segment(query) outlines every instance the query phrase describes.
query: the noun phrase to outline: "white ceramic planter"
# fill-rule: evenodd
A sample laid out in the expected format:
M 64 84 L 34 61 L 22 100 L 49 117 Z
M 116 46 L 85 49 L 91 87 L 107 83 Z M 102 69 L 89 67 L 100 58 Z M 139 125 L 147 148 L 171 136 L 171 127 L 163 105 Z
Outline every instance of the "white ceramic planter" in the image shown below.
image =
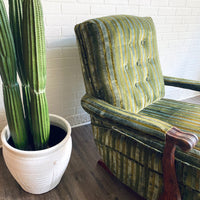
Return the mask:
M 16 149 L 9 145 L 7 142 L 10 136 L 10 133 L 7 125 L 4 129 L 1 134 L 1 138 L 3 147 L 3 153 L 4 159 L 9 170 L 13 176 L 22 188 L 26 191 L 33 194 L 41 194 L 49 191 L 57 186 L 61 179 L 66 169 L 70 159 L 72 147 L 71 131 L 71 127 L 69 123 L 63 118 L 56 115 L 50 115 L 50 120 L 51 124 L 59 127 L 66 131 L 67 133 L 66 137 L 62 141 L 56 145 L 50 148 L 44 150 L 34 151 L 25 151 Z

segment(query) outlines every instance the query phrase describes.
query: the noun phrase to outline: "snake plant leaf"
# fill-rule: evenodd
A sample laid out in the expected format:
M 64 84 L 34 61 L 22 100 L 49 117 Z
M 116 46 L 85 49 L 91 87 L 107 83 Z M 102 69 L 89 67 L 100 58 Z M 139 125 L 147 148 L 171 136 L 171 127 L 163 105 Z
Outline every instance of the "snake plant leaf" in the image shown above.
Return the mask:
M 17 66 L 16 61 L 16 56 L 13 38 L 9 24 L 7 15 L 5 7 L 3 0 L 0 0 L 0 73 L 3 83 L 3 90 L 5 110 L 9 128 L 11 133 L 12 138 L 16 147 L 20 149 L 26 149 L 28 146 L 28 140 L 22 104 L 20 93 L 19 86 L 17 82 L 17 74 L 16 70 Z
M 42 9 L 41 0 L 24 0 L 23 5 L 23 35 L 22 33 L 23 41 L 24 63 L 26 67 L 26 74 L 28 81 L 30 85 L 31 103 L 31 119 L 32 127 L 31 131 L 33 136 L 34 144 L 36 149 L 41 149 L 47 147 L 50 131 L 50 124 L 49 119 L 48 106 L 45 92 L 46 82 L 46 52 L 45 41 L 44 26 Z
M 10 25 L 13 35 L 16 52 L 17 58 L 17 66 L 18 72 L 22 85 L 23 102 L 25 113 L 25 114 L 27 125 L 29 128 L 31 126 L 31 122 L 30 105 L 30 88 L 26 77 L 25 70 L 23 53 L 22 42 L 22 29 L 23 13 L 23 9 L 22 11 L 23 5 L 23 0 L 9 0 L 9 17 Z

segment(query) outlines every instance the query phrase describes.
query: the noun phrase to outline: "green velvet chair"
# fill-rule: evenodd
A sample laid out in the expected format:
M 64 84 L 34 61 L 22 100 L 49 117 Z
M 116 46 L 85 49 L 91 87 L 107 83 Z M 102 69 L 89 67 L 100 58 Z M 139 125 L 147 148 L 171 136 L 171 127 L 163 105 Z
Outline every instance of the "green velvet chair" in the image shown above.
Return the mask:
M 81 57 L 83 75 L 86 89 L 86 93 L 81 102 L 84 109 L 90 114 L 94 137 L 97 146 L 103 162 L 112 173 L 122 182 L 144 198 L 150 200 L 162 199 L 175 200 L 181 199 L 186 200 L 196 200 L 200 199 L 200 143 L 197 142 L 200 134 L 200 105 L 196 105 L 164 98 L 165 92 L 165 84 L 168 85 L 200 91 L 200 82 L 177 78 L 167 77 L 162 75 L 157 47 L 157 41 L 154 23 L 150 17 L 139 17 L 124 15 L 116 15 L 88 20 L 80 24 L 76 24 L 75 30 Z M 174 151 L 175 153 L 175 168 L 174 165 Z M 178 181 L 177 185 L 176 176 Z

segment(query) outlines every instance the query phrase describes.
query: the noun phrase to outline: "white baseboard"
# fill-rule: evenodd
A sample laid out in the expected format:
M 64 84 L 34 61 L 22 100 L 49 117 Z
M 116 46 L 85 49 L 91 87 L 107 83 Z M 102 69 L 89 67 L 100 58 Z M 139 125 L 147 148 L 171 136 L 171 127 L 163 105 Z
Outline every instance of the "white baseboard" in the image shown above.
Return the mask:
M 91 124 L 91 121 L 83 123 L 80 124 L 74 125 L 73 124 L 72 128 L 75 128 L 86 125 Z

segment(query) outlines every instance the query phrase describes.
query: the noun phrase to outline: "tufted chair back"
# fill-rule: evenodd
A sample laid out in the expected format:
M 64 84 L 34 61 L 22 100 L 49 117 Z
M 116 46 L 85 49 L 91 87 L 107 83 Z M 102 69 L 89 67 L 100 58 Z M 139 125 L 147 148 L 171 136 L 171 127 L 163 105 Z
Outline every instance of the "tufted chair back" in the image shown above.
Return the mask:
M 139 17 L 123 15 L 118 15 L 99 18 L 86 21 L 80 24 L 76 25 L 75 30 L 77 37 L 82 60 L 82 69 L 87 93 L 103 100 L 104 100 L 113 105 L 129 111 L 137 113 L 145 107 L 164 96 L 164 83 L 159 60 L 156 35 L 154 24 L 150 17 Z

